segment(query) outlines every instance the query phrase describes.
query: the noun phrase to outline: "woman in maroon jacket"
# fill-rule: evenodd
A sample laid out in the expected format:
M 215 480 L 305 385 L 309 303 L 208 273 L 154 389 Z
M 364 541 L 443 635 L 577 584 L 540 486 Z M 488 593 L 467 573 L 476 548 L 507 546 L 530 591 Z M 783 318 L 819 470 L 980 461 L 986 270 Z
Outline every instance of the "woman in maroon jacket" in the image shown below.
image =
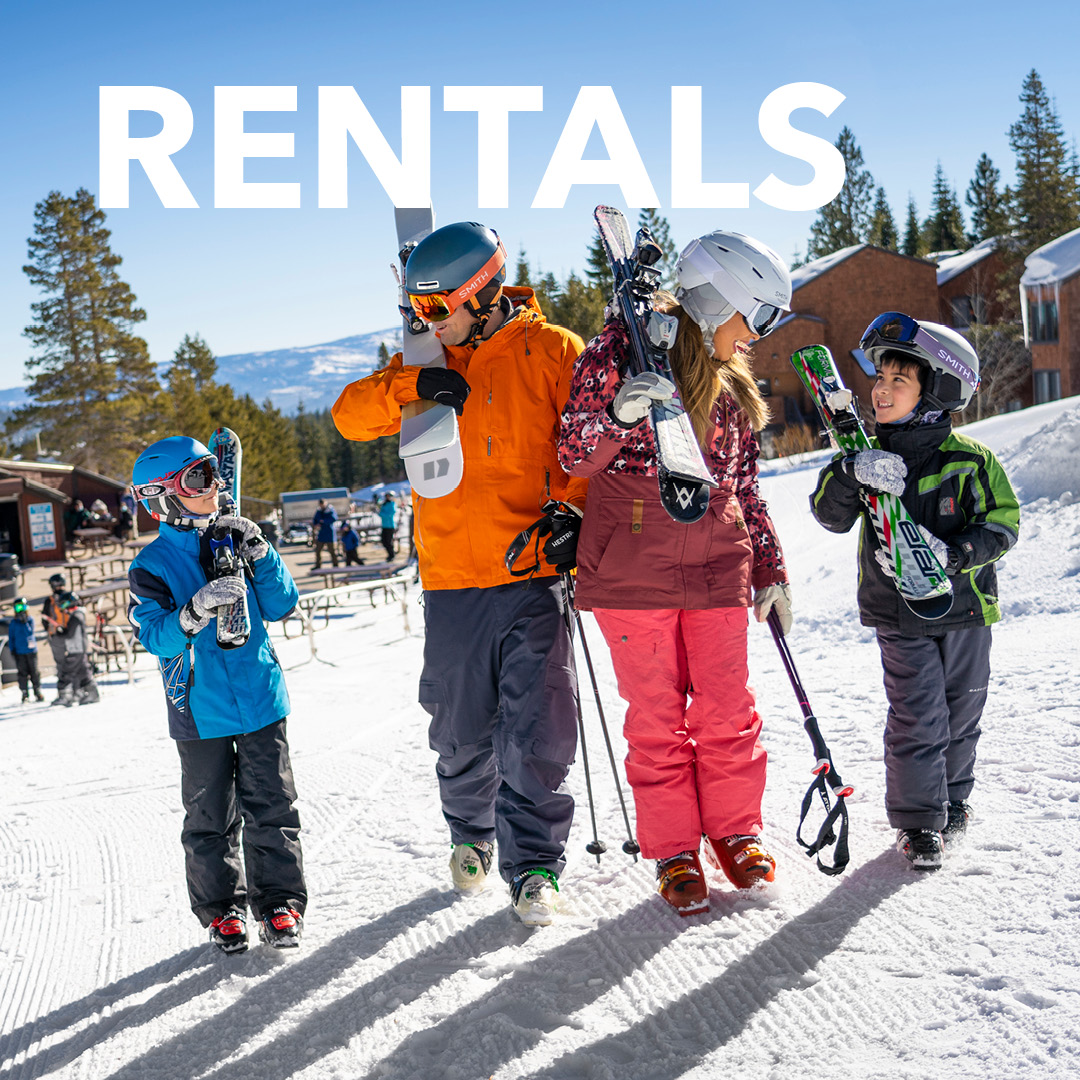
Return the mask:
M 638 840 L 645 857 L 656 859 L 659 893 L 682 915 L 708 910 L 708 889 L 697 854 L 703 838 L 706 859 L 740 889 L 774 877 L 775 862 L 759 838 L 767 756 L 758 739 L 761 723 L 747 679 L 747 609 L 752 600 L 759 621 L 775 604 L 785 630 L 790 626 L 790 597 L 781 549 L 757 484 L 758 430 L 768 416 L 749 364 L 749 346 L 772 329 L 790 301 L 790 276 L 782 260 L 763 244 L 737 233 L 715 232 L 692 242 L 679 257 L 676 295 L 658 294 L 657 307 L 679 318 L 671 359 L 679 393 L 709 466 L 717 480 L 706 515 L 690 526 L 670 519 L 659 500 L 654 441 L 645 418 L 652 403 L 670 398 L 676 387 L 653 374 L 624 378 L 630 346 L 621 321 L 612 320 L 577 359 L 570 396 L 562 416 L 560 459 L 568 474 L 591 477 L 578 553 L 577 607 L 593 611 L 610 648 L 621 695 L 628 703 L 624 732 L 628 741 L 627 774 L 635 796 Z

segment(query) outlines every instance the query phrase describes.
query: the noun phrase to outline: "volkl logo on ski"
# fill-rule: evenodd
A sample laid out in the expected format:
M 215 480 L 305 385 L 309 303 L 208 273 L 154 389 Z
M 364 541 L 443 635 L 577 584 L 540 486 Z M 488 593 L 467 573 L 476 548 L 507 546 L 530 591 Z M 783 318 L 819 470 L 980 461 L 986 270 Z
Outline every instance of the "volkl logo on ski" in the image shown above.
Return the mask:
M 432 461 L 424 462 L 423 469 L 424 480 L 428 481 L 446 476 L 449 473 L 450 463 L 448 458 L 441 458 L 436 461 Z

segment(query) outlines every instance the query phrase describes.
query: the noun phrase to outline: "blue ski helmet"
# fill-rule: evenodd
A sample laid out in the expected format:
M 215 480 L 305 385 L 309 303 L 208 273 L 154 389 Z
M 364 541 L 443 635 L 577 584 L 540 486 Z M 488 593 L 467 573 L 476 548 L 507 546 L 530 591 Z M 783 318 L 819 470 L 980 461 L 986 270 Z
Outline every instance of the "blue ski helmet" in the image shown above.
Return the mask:
M 173 436 L 158 441 L 146 448 L 138 457 L 133 468 L 133 485 L 136 496 L 154 519 L 176 526 L 201 527 L 207 525 L 217 512 L 205 518 L 193 517 L 191 511 L 180 502 L 178 495 L 195 496 L 206 490 L 218 477 L 216 457 L 205 445 L 197 440 L 181 436 Z

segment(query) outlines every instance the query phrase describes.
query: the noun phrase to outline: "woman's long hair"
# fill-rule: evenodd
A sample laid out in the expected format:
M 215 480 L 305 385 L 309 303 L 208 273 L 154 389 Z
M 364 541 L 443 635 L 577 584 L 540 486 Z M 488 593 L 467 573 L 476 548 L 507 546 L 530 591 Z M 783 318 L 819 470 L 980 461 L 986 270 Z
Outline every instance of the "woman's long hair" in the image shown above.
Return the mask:
M 757 432 L 769 421 L 769 409 L 760 392 L 747 359 L 740 355 L 724 358 L 710 358 L 705 348 L 701 329 L 669 292 L 659 292 L 654 300 L 657 309 L 678 318 L 678 331 L 670 356 L 672 368 L 678 384 L 683 405 L 690 417 L 695 434 L 702 449 L 707 449 L 712 426 L 712 410 L 721 393 L 728 393 L 748 418 L 752 428 Z

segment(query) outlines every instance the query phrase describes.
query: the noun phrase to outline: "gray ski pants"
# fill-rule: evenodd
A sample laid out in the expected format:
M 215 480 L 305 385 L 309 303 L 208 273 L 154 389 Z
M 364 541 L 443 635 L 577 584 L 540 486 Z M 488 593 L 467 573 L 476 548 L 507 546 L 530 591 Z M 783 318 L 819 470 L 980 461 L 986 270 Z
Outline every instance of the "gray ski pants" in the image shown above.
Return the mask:
M 886 774 L 886 808 L 890 824 L 896 828 L 942 828 L 946 823 L 948 801 L 967 799 L 972 789 L 980 720 L 986 700 L 990 671 L 991 628 L 984 626 L 949 631 L 936 636 L 907 637 L 885 627 L 876 629 L 889 707 L 884 737 Z
M 182 800 L 186 812 L 182 832 L 190 906 L 205 927 L 234 905 L 242 910 L 248 902 L 255 917 L 286 901 L 303 914 L 307 899 L 299 837 L 300 824 L 283 718 L 255 732 L 226 737 L 176 742 L 182 766 Z M 243 839 L 243 859 L 241 863 L 241 832 Z
M 564 619 L 561 582 L 541 577 L 526 583 L 457 590 L 431 590 L 424 593 L 426 635 L 424 668 L 420 683 L 420 702 L 432 718 L 428 741 L 439 756 L 436 767 L 444 816 L 449 825 L 453 843 L 496 840 L 500 874 L 507 883 L 521 870 L 542 867 L 560 875 L 565 865 L 564 851 L 575 804 L 564 782 L 576 750 L 576 678 L 572 646 Z

